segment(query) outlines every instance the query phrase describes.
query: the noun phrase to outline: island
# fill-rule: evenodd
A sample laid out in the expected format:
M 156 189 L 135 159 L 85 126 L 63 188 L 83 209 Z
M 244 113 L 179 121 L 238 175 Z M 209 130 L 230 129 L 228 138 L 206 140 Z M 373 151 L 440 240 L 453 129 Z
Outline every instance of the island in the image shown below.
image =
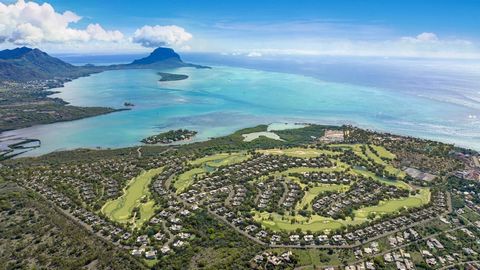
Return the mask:
M 161 79 L 159 79 L 160 82 L 171 81 L 175 81 L 184 80 L 188 78 L 190 76 L 181 74 L 175 74 L 160 72 L 156 73 L 161 76 Z
M 169 144 L 175 142 L 188 140 L 195 136 L 198 132 L 185 129 L 179 129 L 177 130 L 172 130 L 148 137 L 140 141 L 143 143 L 148 144 Z

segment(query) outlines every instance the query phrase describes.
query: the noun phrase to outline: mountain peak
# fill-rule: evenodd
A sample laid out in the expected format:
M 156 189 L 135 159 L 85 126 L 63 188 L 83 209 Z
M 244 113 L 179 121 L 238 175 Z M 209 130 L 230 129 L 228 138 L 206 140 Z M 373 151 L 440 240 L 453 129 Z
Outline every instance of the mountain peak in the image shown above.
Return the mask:
M 17 47 L 19 48 L 12 49 L 8 49 L 1 51 L 0 52 L 0 59 L 6 60 L 11 59 L 18 59 L 22 57 L 26 54 L 34 50 L 34 49 L 30 48 L 26 47 Z M 37 49 L 35 49 L 35 50 L 39 50 Z
M 182 63 L 182 61 L 179 55 L 172 49 L 171 48 L 159 47 L 154 50 L 150 55 L 144 58 L 136 60 L 131 63 L 131 65 L 143 65 L 152 64 L 163 61 L 167 60 L 171 60 Z

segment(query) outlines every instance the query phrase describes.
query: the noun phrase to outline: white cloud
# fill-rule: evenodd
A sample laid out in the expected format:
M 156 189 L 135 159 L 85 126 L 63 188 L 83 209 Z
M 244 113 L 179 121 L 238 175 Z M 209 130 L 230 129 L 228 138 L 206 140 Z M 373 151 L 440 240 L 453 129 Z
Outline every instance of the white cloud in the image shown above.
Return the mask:
M 133 42 L 140 44 L 145 47 L 175 46 L 181 45 L 194 37 L 183 28 L 175 25 L 161 26 L 159 25 L 151 26 L 146 25 L 136 30 L 132 39 Z
M 85 42 L 88 41 L 119 41 L 123 39 L 123 34 L 118 31 L 108 31 L 104 29 L 98 24 L 89 24 L 86 29 L 79 29 L 71 28 L 70 24 L 79 22 L 82 18 L 69 10 L 62 13 L 57 12 L 50 4 L 44 3 L 40 5 L 35 2 L 20 0 L 13 4 L 7 4 L 0 3 L 0 41 L 5 42 L 5 41 L 19 45 L 33 45 L 41 43 L 59 43 L 75 41 Z
M 251 52 L 246 55 L 249 57 L 261 57 L 262 55 L 262 53 L 256 52 Z
M 411 42 L 435 42 L 439 41 L 439 40 L 438 36 L 434 33 L 428 32 L 424 32 L 414 37 L 402 37 L 401 39 L 402 41 Z
M 237 41 L 236 43 L 227 43 L 233 48 L 230 52 L 239 52 L 246 56 L 255 56 L 251 52 L 260 54 L 265 57 L 280 55 L 318 55 L 337 56 L 394 57 L 439 58 L 476 59 L 480 59 L 480 47 L 476 43 L 466 40 L 454 38 L 441 38 L 433 33 L 422 33 L 418 35 L 410 37 L 400 37 L 388 39 L 368 40 L 346 39 L 320 38 L 322 37 L 288 39 L 284 38 L 280 39 L 258 40 Z M 222 52 L 228 52 L 228 50 L 223 49 Z
M 104 29 L 98 24 L 89 24 L 86 29 L 86 32 L 90 35 L 91 39 L 101 41 L 118 41 L 122 39 L 123 39 L 123 34 L 119 31 L 107 31 Z

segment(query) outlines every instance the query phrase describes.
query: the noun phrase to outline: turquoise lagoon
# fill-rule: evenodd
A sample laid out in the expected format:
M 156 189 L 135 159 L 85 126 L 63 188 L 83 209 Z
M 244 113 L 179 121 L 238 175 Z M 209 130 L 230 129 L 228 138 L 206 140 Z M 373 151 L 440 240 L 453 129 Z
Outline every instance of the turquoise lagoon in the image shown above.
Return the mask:
M 167 130 L 177 128 L 186 128 L 200 131 L 195 140 L 202 140 L 228 134 L 235 130 L 262 123 L 307 122 L 326 124 L 351 124 L 376 130 L 439 140 L 480 150 L 480 108 L 447 102 L 399 91 L 324 81 L 307 76 L 221 66 L 216 66 L 211 69 L 182 68 L 168 71 L 173 73 L 186 74 L 189 78 L 181 81 L 157 82 L 160 77 L 154 70 L 121 70 L 104 72 L 75 80 L 56 90 L 61 92 L 54 95 L 78 106 L 105 106 L 121 108 L 124 102 L 134 103 L 132 110 L 120 112 L 74 121 L 42 125 L 6 132 L 2 136 L 37 138 L 41 140 L 42 146 L 23 155 L 38 155 L 54 151 L 78 148 L 112 148 L 139 145 L 142 138 Z

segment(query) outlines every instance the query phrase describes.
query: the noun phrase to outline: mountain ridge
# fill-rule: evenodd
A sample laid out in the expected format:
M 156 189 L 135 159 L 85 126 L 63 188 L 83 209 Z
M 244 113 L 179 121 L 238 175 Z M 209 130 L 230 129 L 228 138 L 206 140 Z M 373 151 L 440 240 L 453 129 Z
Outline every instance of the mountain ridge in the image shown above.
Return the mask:
M 180 57 L 173 49 L 169 48 L 160 47 L 156 49 L 146 57 L 135 60 L 128 64 L 124 64 L 105 66 L 97 66 L 91 65 L 79 66 L 75 66 L 52 56 L 36 48 L 19 47 L 17 48 L 0 51 L 0 80 L 19 82 L 24 82 L 36 80 L 57 79 L 73 79 L 91 74 L 108 70 L 123 69 L 159 69 L 183 67 L 205 68 L 209 67 L 187 63 L 183 62 Z

